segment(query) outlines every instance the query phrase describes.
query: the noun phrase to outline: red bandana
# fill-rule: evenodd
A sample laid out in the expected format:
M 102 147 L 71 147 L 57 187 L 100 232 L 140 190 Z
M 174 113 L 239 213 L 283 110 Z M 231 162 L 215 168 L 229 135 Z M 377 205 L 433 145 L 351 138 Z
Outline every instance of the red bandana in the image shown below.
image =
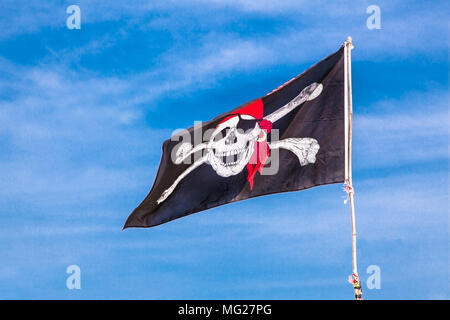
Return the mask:
M 248 173 L 247 179 L 250 184 L 250 189 L 254 188 L 253 187 L 253 180 L 257 171 L 261 174 L 262 169 L 270 154 L 270 150 L 267 141 L 267 135 L 271 130 L 273 124 L 269 121 L 264 119 L 259 122 L 259 127 L 263 130 L 257 140 L 253 154 L 247 165 L 247 169 Z M 257 119 L 263 119 L 263 103 L 261 99 L 259 99 L 248 105 L 232 113 L 233 114 L 250 115 Z M 222 121 L 224 121 L 230 118 L 228 117 Z
M 253 187 L 253 179 L 257 171 L 261 174 L 262 169 L 270 154 L 270 150 L 267 141 L 267 133 L 271 132 L 272 124 L 270 121 L 263 119 L 259 124 L 263 132 L 261 132 L 255 145 L 255 149 L 253 154 L 247 166 L 248 176 L 247 178 L 250 184 L 251 191 Z

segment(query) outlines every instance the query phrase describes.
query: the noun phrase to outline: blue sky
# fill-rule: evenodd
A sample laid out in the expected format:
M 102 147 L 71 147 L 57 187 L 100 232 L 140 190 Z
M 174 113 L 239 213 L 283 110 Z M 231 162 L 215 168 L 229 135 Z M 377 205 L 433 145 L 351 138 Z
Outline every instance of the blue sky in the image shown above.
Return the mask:
M 252 1 L 248 0 L 134 1 L 3 1 L 0 16 L 0 253 L 0 299 L 97 299 L 129 298 L 168 299 L 352 299 L 352 289 L 346 280 L 351 271 L 351 237 L 349 209 L 341 185 L 330 185 L 304 191 L 256 198 L 212 209 L 155 228 L 121 230 L 126 217 L 148 193 L 158 168 L 162 143 L 175 129 L 193 126 L 194 120 L 208 120 L 251 99 L 265 94 L 336 50 L 350 34 L 353 38 L 354 159 L 353 168 L 357 216 L 359 269 L 366 299 L 449 299 L 448 71 L 448 2 L 394 1 Z M 73 264 L 81 266 L 81 290 L 66 289 L 66 267 Z M 66 8 L 73 3 L 81 6 L 81 30 L 68 30 Z M 368 265 L 381 267 L 381 290 L 369 290 L 365 283 Z M 366 8 L 373 3 L 381 8 L 381 30 L 368 30 Z

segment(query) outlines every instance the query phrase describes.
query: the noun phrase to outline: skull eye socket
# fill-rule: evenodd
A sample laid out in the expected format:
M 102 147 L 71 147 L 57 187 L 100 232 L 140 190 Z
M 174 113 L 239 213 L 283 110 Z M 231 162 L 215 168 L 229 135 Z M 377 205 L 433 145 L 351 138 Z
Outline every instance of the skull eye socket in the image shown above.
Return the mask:
M 238 123 L 236 124 L 236 128 L 239 132 L 243 133 L 247 133 L 255 129 L 257 123 L 258 123 L 263 119 L 256 119 L 250 116 L 246 115 L 242 115 L 238 113 L 230 115 L 234 116 L 238 115 L 239 119 Z M 226 137 L 230 129 L 228 126 L 220 131 L 214 136 L 213 141 L 217 142 Z M 228 115 L 224 117 L 226 118 L 231 116 L 229 115 Z
M 226 136 L 227 132 L 229 129 L 230 128 L 225 128 L 223 129 L 215 135 L 213 141 L 216 142 L 220 141 L 222 139 Z
M 260 120 L 256 119 L 245 119 L 239 114 L 238 113 L 239 119 L 239 121 L 237 125 L 236 126 L 238 130 L 245 132 L 250 131 L 254 129 L 256 125 Z

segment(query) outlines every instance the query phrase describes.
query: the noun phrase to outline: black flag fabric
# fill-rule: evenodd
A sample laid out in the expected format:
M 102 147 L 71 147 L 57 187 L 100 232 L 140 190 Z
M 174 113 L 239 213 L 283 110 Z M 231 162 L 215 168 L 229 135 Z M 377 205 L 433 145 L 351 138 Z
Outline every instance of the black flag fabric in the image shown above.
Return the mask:
M 344 94 L 344 46 L 340 49 L 293 79 L 261 98 L 255 99 L 219 116 L 212 120 L 179 132 L 163 143 L 161 163 L 153 186 L 149 194 L 127 219 L 124 228 L 133 227 L 152 227 L 197 212 L 236 201 L 269 194 L 301 190 L 325 184 L 344 182 L 345 169 Z

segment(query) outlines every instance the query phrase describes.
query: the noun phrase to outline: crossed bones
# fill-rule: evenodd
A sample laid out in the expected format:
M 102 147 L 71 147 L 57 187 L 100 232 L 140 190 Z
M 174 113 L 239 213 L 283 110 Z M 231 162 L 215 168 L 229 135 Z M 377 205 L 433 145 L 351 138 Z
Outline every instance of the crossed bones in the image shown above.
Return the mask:
M 194 147 L 189 143 L 182 143 L 176 152 L 174 163 L 178 165 L 182 163 L 186 158 L 199 151 L 205 151 L 200 159 L 195 160 L 193 164 L 182 173 L 176 179 L 169 188 L 165 190 L 157 201 L 158 204 L 166 200 L 168 196 L 172 193 L 179 182 L 191 172 L 204 163 L 209 163 L 219 176 L 226 177 L 238 174 L 247 166 L 255 151 L 255 143 L 265 141 L 268 134 L 260 126 L 254 117 L 247 115 L 243 115 L 231 114 L 232 117 L 218 125 L 212 134 L 208 142 L 199 144 Z M 267 143 L 270 149 L 282 148 L 291 151 L 297 156 L 301 166 L 316 162 L 316 155 L 320 147 L 316 139 L 310 138 L 287 138 L 282 140 Z M 299 95 L 285 105 L 263 119 L 274 123 L 289 113 L 304 102 L 315 99 L 322 92 L 323 86 L 319 83 L 313 83 L 301 91 Z M 251 121 L 255 121 L 255 126 L 251 129 L 244 132 L 238 128 L 240 121 Z M 226 132 L 225 136 L 221 133 Z

